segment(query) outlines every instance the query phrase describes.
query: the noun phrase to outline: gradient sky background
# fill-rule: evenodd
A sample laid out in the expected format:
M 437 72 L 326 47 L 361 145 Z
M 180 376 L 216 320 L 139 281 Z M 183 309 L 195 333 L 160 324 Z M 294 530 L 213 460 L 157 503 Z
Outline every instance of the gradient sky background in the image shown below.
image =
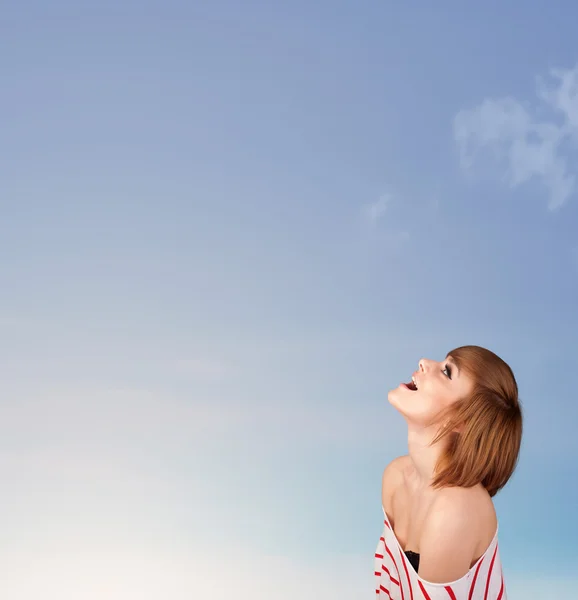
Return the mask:
M 525 414 L 525 439 L 518 471 L 496 500 L 509 599 L 577 597 L 578 408 L 573 379 L 578 369 L 578 83 L 577 5 L 573 2 L 358 2 L 350 1 L 74 2 L 5 2 L 0 21 L 1 390 L 0 397 L 0 597 L 15 600 L 206 600 L 314 599 L 349 600 L 373 597 L 373 554 L 381 531 L 380 482 L 384 464 L 406 451 L 405 423 L 386 402 L 387 390 L 408 378 L 422 356 L 440 359 L 453 347 L 467 343 L 488 346 L 509 362 L 517 376 Z

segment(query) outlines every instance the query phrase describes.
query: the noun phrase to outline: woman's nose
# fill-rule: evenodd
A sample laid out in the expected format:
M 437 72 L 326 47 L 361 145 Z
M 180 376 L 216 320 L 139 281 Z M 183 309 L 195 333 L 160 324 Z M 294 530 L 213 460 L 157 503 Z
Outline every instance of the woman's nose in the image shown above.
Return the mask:
M 427 359 L 421 359 L 419 362 L 419 370 L 424 373 L 427 367 L 427 363 L 428 363 Z

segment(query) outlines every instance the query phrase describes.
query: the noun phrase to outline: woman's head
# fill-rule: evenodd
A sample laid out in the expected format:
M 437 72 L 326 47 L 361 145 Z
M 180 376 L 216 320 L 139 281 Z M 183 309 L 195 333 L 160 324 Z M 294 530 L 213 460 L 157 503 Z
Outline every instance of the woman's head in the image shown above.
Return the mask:
M 419 361 L 418 368 L 413 374 L 410 381 L 401 384 L 395 389 L 390 391 L 388 397 L 390 402 L 406 419 L 411 426 L 422 428 L 429 427 L 436 419 L 440 412 L 448 408 L 456 402 L 470 395 L 473 390 L 473 381 L 469 373 L 458 366 L 451 353 L 441 362 L 423 358 Z
M 401 412 L 412 427 L 434 428 L 436 432 L 432 444 L 440 444 L 443 449 L 437 464 L 433 487 L 455 486 L 468 487 L 481 483 L 492 496 L 507 483 L 516 466 L 521 443 L 522 429 L 522 416 L 516 380 L 510 367 L 492 351 L 476 346 L 464 346 L 450 351 L 444 361 L 438 362 L 422 359 L 413 377 L 415 383 L 403 384 L 388 394 L 391 404 Z

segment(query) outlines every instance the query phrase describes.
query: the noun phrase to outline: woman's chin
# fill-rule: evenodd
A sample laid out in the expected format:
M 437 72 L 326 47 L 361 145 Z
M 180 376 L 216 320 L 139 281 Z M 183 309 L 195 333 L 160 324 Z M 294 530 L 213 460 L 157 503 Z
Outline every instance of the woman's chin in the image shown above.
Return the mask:
M 393 389 L 388 392 L 388 400 L 389 402 L 394 408 L 399 409 L 399 403 L 401 390 L 401 386 L 397 386 L 399 387 Z
M 395 409 L 407 420 L 411 420 L 413 411 L 415 413 L 416 406 L 412 401 L 411 396 L 412 392 L 402 385 L 389 391 L 388 394 L 388 400 L 391 406 Z

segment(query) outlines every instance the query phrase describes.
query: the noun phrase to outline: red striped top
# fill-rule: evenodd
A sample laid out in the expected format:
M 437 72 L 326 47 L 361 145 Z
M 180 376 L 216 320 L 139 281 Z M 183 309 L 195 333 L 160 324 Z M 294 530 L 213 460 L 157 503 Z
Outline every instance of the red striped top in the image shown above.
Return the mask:
M 498 546 L 498 531 L 483 555 L 461 579 L 443 584 L 427 582 L 417 574 L 404 553 L 396 537 L 384 510 L 384 529 L 375 553 L 375 583 L 376 597 L 383 600 L 507 600 Z

